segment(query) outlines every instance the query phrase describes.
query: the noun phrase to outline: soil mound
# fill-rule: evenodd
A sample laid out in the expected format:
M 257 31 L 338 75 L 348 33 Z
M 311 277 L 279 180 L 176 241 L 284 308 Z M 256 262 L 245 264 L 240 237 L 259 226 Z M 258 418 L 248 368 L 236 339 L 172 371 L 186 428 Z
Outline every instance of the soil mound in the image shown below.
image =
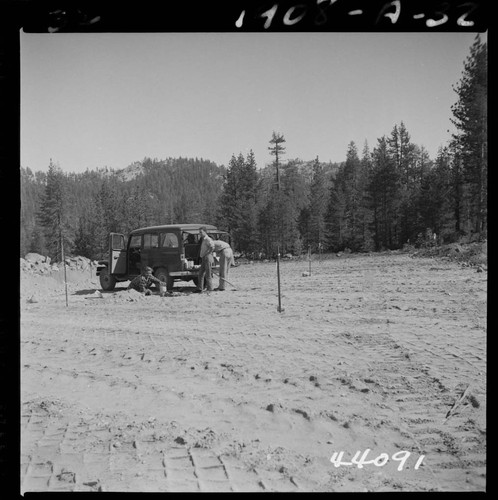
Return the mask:
M 96 274 L 97 262 L 81 256 L 69 257 L 65 258 L 66 268 L 64 273 L 64 263 L 52 263 L 50 258 L 34 253 L 29 253 L 25 257 L 20 259 L 20 288 L 21 296 L 26 297 L 32 302 L 37 302 L 52 295 L 56 295 L 64 292 L 65 286 L 67 282 L 69 291 L 73 292 L 82 286 L 89 288 L 100 288 Z
M 421 249 L 413 253 L 413 257 L 430 257 L 441 258 L 445 260 L 460 262 L 463 266 L 471 266 L 487 268 L 487 241 L 464 244 L 454 243 L 446 245 L 432 247 Z

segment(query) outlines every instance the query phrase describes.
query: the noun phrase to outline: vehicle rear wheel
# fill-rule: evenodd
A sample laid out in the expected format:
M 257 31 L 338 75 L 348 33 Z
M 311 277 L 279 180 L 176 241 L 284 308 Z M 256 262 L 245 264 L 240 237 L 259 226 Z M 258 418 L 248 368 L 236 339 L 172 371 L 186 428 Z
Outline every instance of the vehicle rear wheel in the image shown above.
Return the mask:
M 155 274 L 156 278 L 163 282 L 165 282 L 167 290 L 170 291 L 173 289 L 174 285 L 174 278 L 170 277 L 166 269 L 164 268 L 160 268 L 156 270 Z
M 110 274 L 108 269 L 106 268 L 101 271 L 99 276 L 100 282 L 102 289 L 106 291 L 110 291 L 114 290 L 116 283 L 116 279 Z

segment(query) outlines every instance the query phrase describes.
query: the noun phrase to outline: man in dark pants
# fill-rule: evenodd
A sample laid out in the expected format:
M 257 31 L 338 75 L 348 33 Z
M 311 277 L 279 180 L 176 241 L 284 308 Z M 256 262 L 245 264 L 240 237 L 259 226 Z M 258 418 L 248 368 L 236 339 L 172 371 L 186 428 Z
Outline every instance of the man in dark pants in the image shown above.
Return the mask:
M 214 262 L 213 249 L 214 251 L 214 242 L 207 234 L 205 226 L 198 229 L 202 240 L 200 252 L 201 261 L 201 265 L 199 273 L 199 289 L 194 292 L 202 294 L 204 286 L 204 280 L 206 281 L 207 291 L 213 291 L 212 278 L 212 266 Z
M 133 289 L 142 293 L 146 295 L 151 295 L 150 287 L 154 284 L 162 284 L 166 286 L 166 283 L 161 282 L 161 281 L 152 275 L 153 271 L 151 267 L 146 266 L 142 268 L 142 273 L 131 281 L 127 289 Z

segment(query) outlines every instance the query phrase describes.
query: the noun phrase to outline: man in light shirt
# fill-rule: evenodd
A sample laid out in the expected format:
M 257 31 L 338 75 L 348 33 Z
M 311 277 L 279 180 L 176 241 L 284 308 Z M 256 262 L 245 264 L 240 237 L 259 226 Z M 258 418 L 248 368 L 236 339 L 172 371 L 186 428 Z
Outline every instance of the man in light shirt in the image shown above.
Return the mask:
M 194 291 L 197 293 L 202 293 L 204 288 L 204 280 L 206 281 L 207 291 L 213 291 L 212 278 L 212 266 L 214 262 L 214 258 L 213 254 L 214 248 L 214 242 L 207 234 L 205 227 L 199 228 L 199 233 L 202 239 L 201 248 L 200 247 L 201 266 L 199 272 L 198 290 Z
M 219 257 L 220 258 L 219 285 L 215 291 L 225 291 L 225 280 L 228 280 L 229 271 L 232 264 L 235 264 L 233 252 L 229 244 L 221 240 L 213 240 L 213 248 Z

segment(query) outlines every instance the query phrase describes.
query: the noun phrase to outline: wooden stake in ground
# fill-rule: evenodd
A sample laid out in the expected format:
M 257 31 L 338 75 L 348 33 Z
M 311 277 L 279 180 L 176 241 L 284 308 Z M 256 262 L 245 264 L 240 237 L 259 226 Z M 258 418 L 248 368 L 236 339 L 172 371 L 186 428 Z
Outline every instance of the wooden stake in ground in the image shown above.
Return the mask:
M 284 309 L 281 306 L 281 296 L 280 275 L 280 251 L 278 246 L 277 249 L 277 272 L 278 292 L 278 304 L 277 311 L 282 313 Z
M 68 298 L 67 281 L 66 266 L 64 250 L 63 239 L 61 235 L 61 254 L 63 262 L 64 270 L 64 275 L 65 293 L 66 303 L 66 307 L 68 307 Z
M 309 268 L 309 274 L 311 277 L 311 246 L 309 246 L 308 248 L 308 252 Z

